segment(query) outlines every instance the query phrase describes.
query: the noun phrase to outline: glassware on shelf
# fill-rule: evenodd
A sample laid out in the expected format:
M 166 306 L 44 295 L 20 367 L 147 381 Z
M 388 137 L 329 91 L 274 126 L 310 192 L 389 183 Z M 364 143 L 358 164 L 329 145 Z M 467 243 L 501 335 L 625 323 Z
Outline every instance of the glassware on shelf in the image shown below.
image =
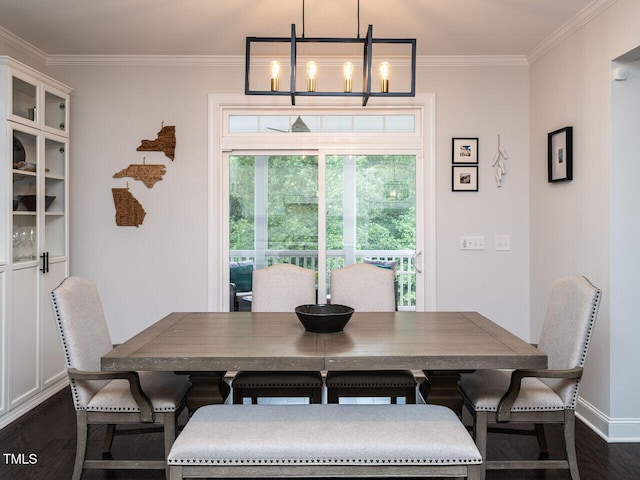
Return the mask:
M 30 257 L 30 259 L 35 260 L 36 258 L 36 241 L 35 230 L 33 227 L 29 227 L 28 238 L 28 253 Z
M 13 230 L 12 240 L 13 250 L 13 258 L 15 262 L 34 260 L 36 257 L 36 232 L 34 227 L 27 226 L 19 227 L 15 226 Z
M 13 232 L 12 239 L 13 257 L 14 261 L 18 261 L 20 258 L 22 252 L 21 251 L 20 235 L 18 227 L 14 227 Z

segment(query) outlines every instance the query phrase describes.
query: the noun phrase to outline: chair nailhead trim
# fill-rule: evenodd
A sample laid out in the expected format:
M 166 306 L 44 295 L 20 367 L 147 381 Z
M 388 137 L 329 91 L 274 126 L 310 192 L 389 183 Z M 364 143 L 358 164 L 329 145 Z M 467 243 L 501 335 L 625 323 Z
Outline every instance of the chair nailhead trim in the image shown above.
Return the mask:
M 251 383 L 237 383 L 232 385 L 233 387 L 240 388 L 259 388 L 282 387 L 318 387 L 322 386 L 322 383 L 261 383 L 257 384 Z
M 565 408 L 557 407 L 546 407 L 532 406 L 530 407 L 514 407 L 510 410 L 513 411 L 561 411 Z M 497 410 L 496 406 L 490 407 L 482 407 L 477 405 L 474 407 L 476 411 L 483 411 L 496 412 Z
M 139 408 L 115 407 L 90 407 L 90 406 L 85 409 L 88 411 L 105 411 L 116 412 L 114 411 L 123 412 L 140 412 Z M 154 407 L 153 411 L 157 413 L 160 412 L 174 412 L 175 408 L 166 407 L 162 408 L 158 408 Z
M 417 386 L 417 383 L 389 383 L 367 382 L 368 383 L 360 382 L 353 382 L 347 383 L 337 382 L 335 383 L 331 382 L 327 383 L 327 387 L 400 387 L 409 388 Z
M 276 465 L 293 464 L 433 464 L 476 464 L 480 463 L 480 458 L 448 459 L 245 459 L 241 460 L 235 459 L 194 459 L 188 458 L 184 459 L 168 458 L 168 464 L 173 465 L 205 464 L 212 465 L 255 465 L 272 464 Z
M 62 325 L 57 298 L 55 289 L 50 292 L 57 328 L 60 336 L 67 369 L 71 367 L 71 363 L 66 336 Z M 80 405 L 79 393 L 76 384 L 76 380 L 71 380 L 70 383 L 74 404 L 76 410 L 85 410 Z

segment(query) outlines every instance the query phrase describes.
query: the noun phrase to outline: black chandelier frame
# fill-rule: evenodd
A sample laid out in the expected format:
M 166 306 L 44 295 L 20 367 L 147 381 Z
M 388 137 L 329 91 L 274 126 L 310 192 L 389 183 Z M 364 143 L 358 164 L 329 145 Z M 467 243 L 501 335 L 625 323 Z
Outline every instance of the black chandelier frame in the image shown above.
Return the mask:
M 416 61 L 416 39 L 399 39 L 395 38 L 377 39 L 373 38 L 373 28 L 370 24 L 365 38 L 341 38 L 323 37 L 309 38 L 296 36 L 295 24 L 291 24 L 291 37 L 246 37 L 245 84 L 245 95 L 257 95 L 290 96 L 292 105 L 295 105 L 296 97 L 312 96 L 319 97 L 362 97 L 362 106 L 366 106 L 370 97 L 415 97 Z M 303 43 L 315 43 L 319 44 L 328 43 L 361 44 L 363 48 L 363 84 L 362 91 L 349 92 L 337 91 L 312 91 L 296 90 L 297 45 Z M 251 57 L 251 46 L 258 43 L 290 43 L 290 87 L 289 91 L 251 90 L 250 85 Z M 409 91 L 385 92 L 372 92 L 371 87 L 373 48 L 377 44 L 403 44 L 411 46 L 411 86 Z

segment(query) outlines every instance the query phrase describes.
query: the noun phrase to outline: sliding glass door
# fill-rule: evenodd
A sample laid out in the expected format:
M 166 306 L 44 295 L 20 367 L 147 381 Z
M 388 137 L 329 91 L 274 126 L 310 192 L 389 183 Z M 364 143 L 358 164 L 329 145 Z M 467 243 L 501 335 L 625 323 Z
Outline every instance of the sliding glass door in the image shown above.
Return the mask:
M 229 249 L 231 262 L 251 262 L 256 269 L 279 263 L 291 263 L 317 271 L 318 244 L 318 155 L 265 153 L 263 154 L 229 155 Z
M 418 273 L 414 265 L 416 246 L 416 154 L 397 153 L 372 153 L 351 151 L 344 153 L 321 149 L 312 151 L 289 151 L 229 152 L 223 157 L 228 166 L 229 213 L 228 218 L 228 250 L 232 281 L 234 268 L 249 270 L 281 263 L 289 263 L 316 270 L 319 302 L 323 302 L 329 292 L 330 271 L 353 263 L 368 262 L 396 271 L 398 309 L 415 309 L 417 304 L 416 286 Z
M 416 309 L 416 273 L 413 263 L 416 244 L 416 155 L 328 154 L 326 158 L 326 267 L 325 271 L 328 286 L 330 270 L 355 263 L 369 262 L 384 268 L 392 268 L 395 272 L 398 285 L 397 296 L 399 309 Z

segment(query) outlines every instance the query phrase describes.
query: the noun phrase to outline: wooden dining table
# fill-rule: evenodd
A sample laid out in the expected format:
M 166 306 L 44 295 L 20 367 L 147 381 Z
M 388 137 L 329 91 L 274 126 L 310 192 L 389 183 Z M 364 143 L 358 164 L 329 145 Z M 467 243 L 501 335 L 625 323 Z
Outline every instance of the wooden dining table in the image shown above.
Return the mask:
M 342 332 L 327 334 L 307 333 L 293 312 L 273 313 L 238 312 L 176 312 L 168 315 L 103 356 L 101 360 L 102 370 L 170 371 L 189 375 L 193 387 L 186 403 L 190 411 L 208 403 L 224 403 L 230 388 L 224 380 L 225 372 L 242 370 L 265 371 L 273 370 L 302 371 L 350 370 L 390 370 L 405 369 L 432 372 L 471 371 L 481 369 L 508 368 L 534 369 L 547 368 L 547 355 L 477 312 L 414 312 L 403 311 L 386 313 L 372 312 L 355 312 Z

